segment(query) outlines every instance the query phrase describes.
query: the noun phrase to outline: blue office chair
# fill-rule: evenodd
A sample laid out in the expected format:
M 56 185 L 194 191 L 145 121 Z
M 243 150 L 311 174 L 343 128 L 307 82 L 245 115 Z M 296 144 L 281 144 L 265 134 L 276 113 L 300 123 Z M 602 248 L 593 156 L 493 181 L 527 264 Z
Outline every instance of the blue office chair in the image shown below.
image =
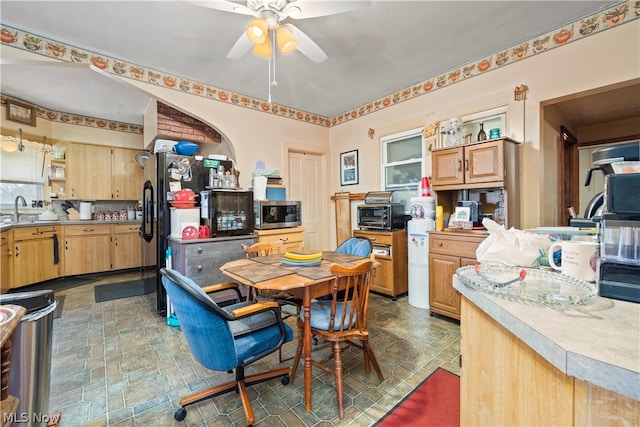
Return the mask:
M 355 236 L 347 239 L 338 246 L 335 250 L 335 252 L 343 253 L 348 254 L 355 255 L 363 257 L 368 257 L 372 254 L 373 245 L 371 241 L 368 237 L 364 236 Z
M 173 416 L 178 421 L 182 421 L 186 416 L 186 406 L 235 390 L 240 395 L 248 426 L 252 425 L 255 419 L 251 406 L 246 386 L 255 384 L 274 378 L 281 378 L 281 383 L 285 385 L 289 383 L 290 368 L 282 368 L 263 373 L 245 376 L 245 367 L 250 364 L 278 350 L 284 343 L 293 340 L 293 329 L 282 321 L 278 304 L 272 301 L 252 302 L 242 302 L 223 307 L 218 306 L 199 285 L 175 270 L 164 268 L 160 270 L 162 277 L 162 282 L 170 299 L 188 344 L 195 359 L 206 368 L 217 371 L 235 371 L 235 380 L 198 391 L 180 399 L 180 407 Z

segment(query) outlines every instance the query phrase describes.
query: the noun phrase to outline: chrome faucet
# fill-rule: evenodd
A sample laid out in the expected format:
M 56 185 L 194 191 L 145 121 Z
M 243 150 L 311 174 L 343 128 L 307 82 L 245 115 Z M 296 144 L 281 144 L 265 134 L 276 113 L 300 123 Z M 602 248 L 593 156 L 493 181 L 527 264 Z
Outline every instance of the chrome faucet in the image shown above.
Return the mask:
M 12 223 L 17 223 L 19 222 L 19 218 L 18 201 L 21 200 L 22 202 L 22 206 L 26 208 L 27 204 L 25 198 L 21 195 L 20 195 L 15 198 L 14 205 L 14 210 Z

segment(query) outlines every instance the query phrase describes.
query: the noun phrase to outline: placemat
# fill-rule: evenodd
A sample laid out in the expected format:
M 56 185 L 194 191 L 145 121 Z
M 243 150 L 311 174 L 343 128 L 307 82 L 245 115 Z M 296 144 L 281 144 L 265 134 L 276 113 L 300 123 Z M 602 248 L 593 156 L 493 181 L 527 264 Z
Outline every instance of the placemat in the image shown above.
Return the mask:
M 270 255 L 260 256 L 252 258 L 252 261 L 259 262 L 265 264 L 276 264 L 280 262 L 282 258 L 283 254 L 274 254 Z
M 226 269 L 227 272 L 232 273 L 249 281 L 252 283 L 256 283 L 296 273 L 295 271 L 282 268 L 267 264 L 262 264 L 252 263 L 245 265 L 239 266 Z
M 330 264 L 323 264 L 316 266 L 311 266 L 289 267 L 294 273 L 299 275 L 313 280 L 317 280 L 333 276 L 330 272 L 328 267 Z
M 366 258 L 358 256 L 349 254 L 345 254 L 336 252 L 323 252 L 323 260 L 330 261 L 328 262 L 333 262 L 345 265 L 350 265 L 356 262 L 361 261 Z

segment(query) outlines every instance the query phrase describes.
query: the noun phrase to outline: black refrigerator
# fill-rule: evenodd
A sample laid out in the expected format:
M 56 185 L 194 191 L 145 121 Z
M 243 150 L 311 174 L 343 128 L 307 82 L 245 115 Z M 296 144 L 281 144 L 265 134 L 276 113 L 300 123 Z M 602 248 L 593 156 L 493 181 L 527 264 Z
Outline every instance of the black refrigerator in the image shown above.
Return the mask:
M 197 160 L 195 156 L 180 155 L 172 152 L 159 152 L 154 155 L 155 162 L 147 162 L 147 164 L 152 163 L 149 168 L 145 167 L 145 174 L 146 180 L 142 192 L 142 198 L 143 218 L 141 228 L 141 236 L 147 243 L 143 245 L 143 250 L 156 250 L 157 263 L 155 268 L 156 280 L 157 311 L 161 315 L 166 315 L 166 294 L 161 281 L 160 269 L 166 266 L 166 256 L 169 245 L 168 239 L 171 233 L 171 193 L 177 189 L 192 189 L 197 196 L 209 185 L 209 174 L 212 167 L 217 172 L 218 166 L 223 166 L 225 170 L 231 170 L 232 162 L 208 159 Z

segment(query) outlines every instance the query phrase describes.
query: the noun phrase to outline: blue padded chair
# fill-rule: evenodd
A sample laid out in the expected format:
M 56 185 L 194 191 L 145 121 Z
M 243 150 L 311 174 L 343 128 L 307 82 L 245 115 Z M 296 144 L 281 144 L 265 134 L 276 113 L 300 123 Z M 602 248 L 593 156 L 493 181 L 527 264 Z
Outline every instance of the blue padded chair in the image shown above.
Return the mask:
M 235 380 L 199 391 L 180 399 L 180 407 L 174 414 L 175 420 L 182 421 L 186 416 L 186 406 L 235 390 L 240 395 L 248 426 L 255 421 L 246 386 L 276 378 L 281 378 L 282 384 L 288 384 L 290 368 L 282 368 L 263 373 L 245 376 L 245 367 L 250 364 L 278 350 L 284 343 L 293 340 L 293 329 L 282 321 L 278 304 L 272 301 L 252 302 L 242 302 L 223 307 L 218 306 L 199 285 L 175 270 L 163 268 L 161 271 L 163 284 L 170 299 L 189 347 L 195 359 L 206 368 L 217 371 L 235 371 Z
M 371 255 L 373 247 L 372 243 L 370 239 L 364 236 L 355 236 L 347 239 L 338 246 L 335 250 L 335 252 L 360 256 L 363 257 L 368 257 Z
M 363 260 L 351 267 L 341 265 L 335 263 L 330 265 L 330 271 L 335 277 L 332 284 L 331 300 L 321 300 L 313 301 L 310 308 L 310 326 L 312 334 L 318 335 L 325 340 L 333 343 L 333 352 L 323 360 L 311 360 L 312 366 L 320 368 L 335 375 L 338 409 L 338 413 L 341 420 L 344 416 L 343 401 L 343 365 L 341 344 L 347 344 L 362 350 L 364 358 L 364 367 L 366 372 L 370 373 L 372 364 L 381 382 L 384 378 L 369 341 L 369 333 L 367 327 L 367 317 L 370 285 L 374 262 L 373 254 L 370 259 Z M 293 383 L 303 349 L 303 339 L 300 335 L 291 373 L 291 381 Z M 298 326 L 300 331 L 304 326 L 304 312 L 298 316 Z M 331 359 L 335 359 L 332 365 L 325 364 Z

